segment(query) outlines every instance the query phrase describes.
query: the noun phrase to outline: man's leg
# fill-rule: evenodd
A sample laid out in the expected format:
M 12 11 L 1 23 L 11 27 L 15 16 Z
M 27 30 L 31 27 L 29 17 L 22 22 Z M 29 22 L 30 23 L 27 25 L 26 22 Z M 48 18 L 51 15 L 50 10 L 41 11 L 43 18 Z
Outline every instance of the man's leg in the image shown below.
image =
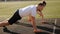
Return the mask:
M 16 22 L 16 21 L 21 19 L 20 15 L 19 14 L 19 10 L 17 10 L 12 17 L 8 20 L 7 20 L 0 22 L 0 27 L 4 26 L 11 25 Z
M 0 27 L 6 26 L 9 25 L 8 21 L 6 20 L 7 21 L 0 22 Z

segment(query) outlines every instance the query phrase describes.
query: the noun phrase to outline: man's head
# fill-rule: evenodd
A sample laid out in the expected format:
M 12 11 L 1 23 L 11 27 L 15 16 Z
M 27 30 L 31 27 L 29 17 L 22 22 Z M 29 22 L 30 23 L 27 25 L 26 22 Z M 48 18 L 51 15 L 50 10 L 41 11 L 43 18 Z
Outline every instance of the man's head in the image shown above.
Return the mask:
M 46 6 L 46 2 L 44 0 L 43 3 L 39 3 L 37 7 L 38 12 L 39 11 L 42 11 L 45 6 Z

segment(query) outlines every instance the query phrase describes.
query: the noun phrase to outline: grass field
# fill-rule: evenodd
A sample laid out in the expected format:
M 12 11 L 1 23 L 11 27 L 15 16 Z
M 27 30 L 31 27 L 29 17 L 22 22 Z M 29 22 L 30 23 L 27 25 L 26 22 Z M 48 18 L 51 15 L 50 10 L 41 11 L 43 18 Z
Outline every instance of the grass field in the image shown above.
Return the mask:
M 17 9 L 22 8 L 26 6 L 34 4 L 35 5 L 39 3 L 41 1 L 17 1 L 13 2 L 5 2 L 7 3 L 3 2 L 0 2 L 0 18 L 10 18 Z M 43 11 L 45 18 L 60 18 L 60 0 L 55 0 L 51 1 L 53 0 L 49 1 L 47 0 L 47 5 Z M 37 18 L 40 18 L 38 16 L 37 14 Z

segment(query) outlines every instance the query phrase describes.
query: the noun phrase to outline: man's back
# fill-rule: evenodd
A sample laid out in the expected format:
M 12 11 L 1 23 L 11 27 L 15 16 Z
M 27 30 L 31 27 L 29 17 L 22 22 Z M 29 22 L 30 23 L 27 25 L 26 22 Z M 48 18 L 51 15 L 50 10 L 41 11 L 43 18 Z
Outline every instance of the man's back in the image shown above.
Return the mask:
M 27 16 L 31 14 L 33 14 L 34 17 L 36 16 L 34 14 L 36 14 L 36 6 L 35 5 L 31 5 L 23 8 L 25 8 L 19 9 L 19 14 L 21 17 Z M 33 13 L 35 13 L 33 14 Z

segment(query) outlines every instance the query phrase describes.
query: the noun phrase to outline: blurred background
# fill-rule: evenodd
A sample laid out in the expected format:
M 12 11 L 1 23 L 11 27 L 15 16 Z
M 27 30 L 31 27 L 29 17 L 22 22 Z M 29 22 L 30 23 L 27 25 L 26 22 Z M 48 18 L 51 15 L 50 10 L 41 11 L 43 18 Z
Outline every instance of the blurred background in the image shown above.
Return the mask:
M 9 18 L 13 15 L 16 10 L 24 7 L 30 5 L 36 5 L 41 2 L 43 1 L 41 0 L 0 0 L 0 19 L 4 18 L 3 19 Z M 46 0 L 47 4 L 48 5 L 44 8 L 43 13 L 45 18 L 60 18 L 60 0 Z M 40 18 L 38 14 L 36 17 L 39 18 Z

